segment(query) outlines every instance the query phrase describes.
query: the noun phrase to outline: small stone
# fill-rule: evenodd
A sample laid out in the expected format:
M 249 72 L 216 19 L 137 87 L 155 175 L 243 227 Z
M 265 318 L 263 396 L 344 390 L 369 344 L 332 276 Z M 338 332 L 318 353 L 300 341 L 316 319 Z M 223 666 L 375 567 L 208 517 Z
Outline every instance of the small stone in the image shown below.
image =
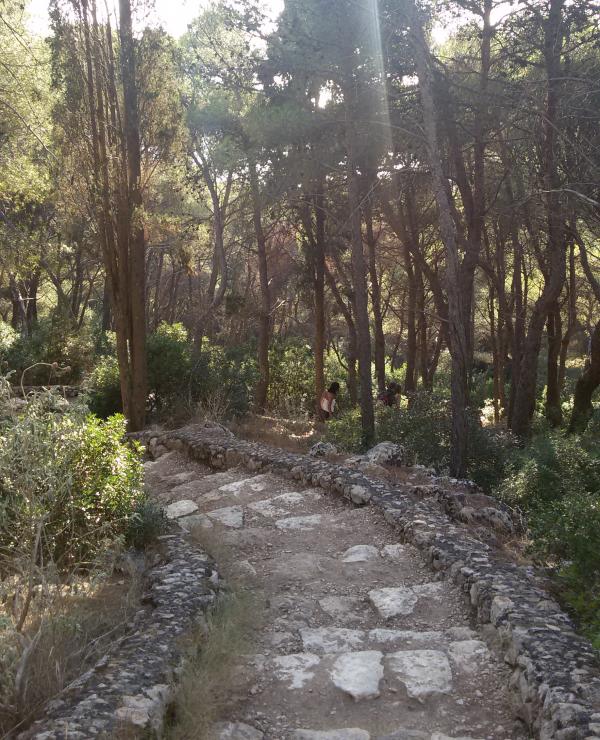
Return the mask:
M 168 519 L 175 519 L 189 515 L 198 511 L 198 507 L 196 503 L 190 500 L 184 499 L 169 504 L 164 511 Z
M 342 556 L 342 562 L 348 563 L 359 562 L 365 562 L 373 559 L 379 557 L 379 553 L 377 549 L 370 545 L 356 545 L 347 549 Z
M 357 597 L 328 596 L 318 601 L 320 608 L 332 617 L 336 619 L 342 618 L 347 619 L 356 619 L 358 616 L 357 611 L 362 601 Z
M 248 504 L 248 508 L 258 513 L 263 516 L 268 517 L 284 516 L 288 513 L 285 509 L 279 508 L 273 505 L 273 499 L 266 499 Z
M 379 697 L 379 684 L 383 676 L 382 655 L 381 651 L 360 651 L 343 654 L 335 662 L 331 674 L 332 680 L 335 686 L 351 696 L 356 701 Z
M 323 442 L 317 442 L 310 448 L 308 454 L 313 457 L 324 457 L 331 454 L 337 454 L 338 450 L 336 446 L 331 443 Z

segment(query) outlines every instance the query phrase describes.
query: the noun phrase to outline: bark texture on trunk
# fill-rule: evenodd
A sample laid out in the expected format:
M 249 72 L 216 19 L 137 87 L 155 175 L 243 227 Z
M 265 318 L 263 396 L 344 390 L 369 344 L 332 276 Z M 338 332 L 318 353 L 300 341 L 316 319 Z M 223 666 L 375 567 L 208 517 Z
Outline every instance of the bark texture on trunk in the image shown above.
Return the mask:
M 267 405 L 270 376 L 269 363 L 269 351 L 271 320 L 271 306 L 267 254 L 267 244 L 262 222 L 260 190 L 256 162 L 250 154 L 249 161 L 250 186 L 252 202 L 253 222 L 257 246 L 258 266 L 261 296 L 258 339 L 258 355 L 259 377 L 255 393 L 255 409 L 260 412 L 264 411 Z

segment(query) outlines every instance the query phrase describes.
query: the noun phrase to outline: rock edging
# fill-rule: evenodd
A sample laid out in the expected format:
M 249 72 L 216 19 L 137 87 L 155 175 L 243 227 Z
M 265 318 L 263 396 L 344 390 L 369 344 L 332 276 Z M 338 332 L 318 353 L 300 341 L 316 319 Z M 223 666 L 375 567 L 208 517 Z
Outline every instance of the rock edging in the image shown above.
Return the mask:
M 600 740 L 600 661 L 590 643 L 576 632 L 571 621 L 544 589 L 534 569 L 507 562 L 496 555 L 490 547 L 450 520 L 433 500 L 421 500 L 380 480 L 371 479 L 359 471 L 321 460 L 237 439 L 227 430 L 207 424 L 166 432 L 151 431 L 138 435 L 157 456 L 169 449 L 185 451 L 194 459 L 219 469 L 242 465 L 251 471 L 272 472 L 343 496 L 358 505 L 371 504 L 381 509 L 386 519 L 404 539 L 420 549 L 433 569 L 458 584 L 470 601 L 476 621 L 489 631 L 512 669 L 511 686 L 517 714 L 541 740 Z
M 95 666 L 72 683 L 67 690 L 47 705 L 44 717 L 18 736 L 22 740 L 82 740 L 112 737 L 115 731 L 137 730 L 160 734 L 166 707 L 171 699 L 173 683 L 182 661 L 180 639 L 214 602 L 218 576 L 210 557 L 187 542 L 183 533 L 177 532 L 161 538 L 166 550 L 165 562 L 152 569 L 143 602 L 150 605 L 152 609 L 140 609 L 133 619 L 127 634 L 119 640 L 111 653 L 103 657 Z

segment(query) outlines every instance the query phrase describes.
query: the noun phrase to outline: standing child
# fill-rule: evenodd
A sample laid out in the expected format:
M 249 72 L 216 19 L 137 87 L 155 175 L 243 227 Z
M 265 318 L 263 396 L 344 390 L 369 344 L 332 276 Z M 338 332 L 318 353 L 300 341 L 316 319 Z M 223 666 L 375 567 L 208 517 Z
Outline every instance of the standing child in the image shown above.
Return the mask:
M 326 391 L 323 392 L 320 399 L 320 413 L 322 420 L 328 420 L 334 413 L 336 405 L 336 397 L 341 385 L 337 382 L 333 382 Z

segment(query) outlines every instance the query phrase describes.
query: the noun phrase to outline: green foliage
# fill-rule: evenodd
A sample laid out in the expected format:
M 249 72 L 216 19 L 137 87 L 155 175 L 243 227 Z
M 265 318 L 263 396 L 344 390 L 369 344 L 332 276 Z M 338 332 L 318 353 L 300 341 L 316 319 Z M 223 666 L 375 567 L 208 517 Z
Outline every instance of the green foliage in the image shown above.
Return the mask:
M 143 498 L 136 501 L 133 510 L 128 519 L 128 526 L 125 535 L 125 541 L 128 546 L 138 549 L 143 549 L 155 542 L 157 537 L 165 533 L 168 527 L 168 522 L 163 508 L 158 505 L 155 501 L 147 498 Z
M 1 554 L 8 564 L 37 551 L 35 559 L 45 563 L 54 562 L 61 568 L 86 565 L 102 550 L 106 542 L 125 535 L 131 515 L 143 497 L 141 454 L 139 447 L 124 443 L 125 421 L 120 415 L 103 422 L 91 415 L 81 405 L 69 406 L 60 396 L 44 393 L 30 398 L 22 411 L 5 418 L 0 429 L 0 528 Z
M 283 415 L 287 416 L 310 413 L 314 411 L 315 400 L 314 387 L 314 354 L 309 344 L 300 339 L 292 339 L 285 341 L 279 341 L 272 343 L 269 354 L 270 371 L 269 402 L 270 408 Z
M 81 329 L 74 331 L 71 322 L 54 318 L 45 317 L 40 319 L 30 335 L 21 335 L 13 336 L 6 350 L 2 353 L 2 340 L 0 334 L 0 358 L 4 359 L 10 371 L 14 371 L 14 382 L 20 382 L 23 372 L 27 370 L 24 380 L 25 385 L 77 384 L 92 367 L 96 340 L 94 325 L 85 324 Z M 68 368 L 65 372 L 46 366 L 57 363 L 60 368 Z
M 600 648 L 600 439 L 593 425 L 583 436 L 565 436 L 559 432 L 538 434 L 514 459 L 511 473 L 497 489 L 497 495 L 511 505 L 520 507 L 526 513 L 532 541 L 531 548 L 534 554 L 544 562 L 557 566 L 557 583 L 562 601 L 570 608 L 588 635 Z
M 18 335 L 16 331 L 7 323 L 0 319 L 0 362 L 5 361 L 8 354 L 16 340 Z
M 185 328 L 181 323 L 170 325 L 163 321 L 154 333 L 149 336 L 147 342 L 148 382 L 148 391 L 158 409 L 164 408 L 174 400 L 181 396 L 182 390 L 188 388 L 192 371 L 191 348 Z
M 111 416 L 122 411 L 119 371 L 117 359 L 113 356 L 102 356 L 85 383 L 88 390 L 88 404 L 91 412 L 101 418 L 106 419 Z
M 362 448 L 362 436 L 360 412 L 359 408 L 354 408 L 327 422 L 326 430 L 322 440 L 336 445 L 339 449 L 349 452 L 360 452 Z

